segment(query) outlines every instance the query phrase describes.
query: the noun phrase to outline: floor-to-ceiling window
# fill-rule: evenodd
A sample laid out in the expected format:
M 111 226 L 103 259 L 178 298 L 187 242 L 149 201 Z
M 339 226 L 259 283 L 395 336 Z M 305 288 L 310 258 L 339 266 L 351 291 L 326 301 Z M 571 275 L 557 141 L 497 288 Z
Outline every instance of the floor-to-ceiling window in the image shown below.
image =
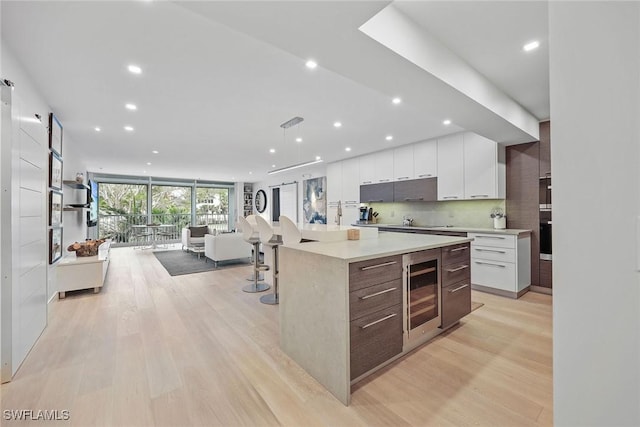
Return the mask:
M 132 225 L 147 224 L 148 208 L 148 188 L 146 184 L 112 183 L 103 182 L 98 184 L 98 236 L 101 238 L 112 238 L 115 243 L 126 243 L 130 241 Z
M 103 175 L 94 175 L 91 179 L 98 183 L 99 204 L 98 221 L 98 238 L 112 238 L 115 244 L 131 244 L 133 233 L 140 230 L 133 225 L 163 225 L 162 229 L 155 229 L 154 233 L 162 230 L 163 240 L 179 241 L 182 228 L 191 225 L 208 225 L 211 230 L 228 231 L 234 227 L 233 216 L 233 203 L 228 202 L 234 198 L 234 187 L 232 183 L 205 182 L 192 180 L 175 180 L 159 178 Z
M 195 223 L 198 225 L 208 225 L 210 229 L 215 229 L 221 231 L 228 231 L 231 227 L 229 221 L 229 188 L 225 188 L 216 186 L 208 186 L 198 183 L 196 188 L 195 207 Z

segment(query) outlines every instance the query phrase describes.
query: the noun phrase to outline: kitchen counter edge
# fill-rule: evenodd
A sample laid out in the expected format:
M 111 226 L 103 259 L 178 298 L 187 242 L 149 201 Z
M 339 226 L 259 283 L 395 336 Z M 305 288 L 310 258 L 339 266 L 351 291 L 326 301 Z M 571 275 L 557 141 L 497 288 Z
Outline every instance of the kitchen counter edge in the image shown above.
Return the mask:
M 395 224 L 353 224 L 353 226 L 362 227 L 376 227 L 391 228 L 405 230 L 418 230 L 433 231 L 456 232 L 476 233 L 497 234 L 502 234 L 522 236 L 528 235 L 532 233 L 532 230 L 524 229 L 505 229 L 483 228 L 461 227 L 432 227 L 410 226 L 403 226 Z

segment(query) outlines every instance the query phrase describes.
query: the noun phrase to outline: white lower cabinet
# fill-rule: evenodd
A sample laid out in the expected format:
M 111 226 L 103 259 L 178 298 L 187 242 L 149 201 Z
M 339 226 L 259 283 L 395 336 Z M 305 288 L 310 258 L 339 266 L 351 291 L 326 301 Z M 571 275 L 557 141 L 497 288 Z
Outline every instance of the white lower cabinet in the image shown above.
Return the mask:
M 467 236 L 474 239 L 471 243 L 471 280 L 473 288 L 488 291 L 494 290 L 499 294 L 517 298 L 528 288 L 531 282 L 531 268 L 530 264 L 531 244 L 529 235 L 518 236 L 514 235 L 470 233 Z

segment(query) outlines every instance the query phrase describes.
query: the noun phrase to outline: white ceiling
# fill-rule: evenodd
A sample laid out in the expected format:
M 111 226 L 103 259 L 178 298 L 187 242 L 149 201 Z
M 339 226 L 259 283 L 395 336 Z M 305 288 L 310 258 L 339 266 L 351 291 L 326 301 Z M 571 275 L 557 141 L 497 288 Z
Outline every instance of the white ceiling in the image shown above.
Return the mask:
M 108 173 L 239 181 L 263 181 L 268 170 L 321 157 L 328 162 L 467 129 L 506 143 L 534 140 L 526 132 L 453 88 L 445 85 L 357 29 L 391 2 L 342 2 L 175 2 L 153 1 L 109 2 L 1 1 L 3 42 L 24 66 L 64 126 L 66 138 L 73 141 L 74 157 L 85 162 L 89 171 Z M 539 120 L 549 118 L 546 2 L 483 2 L 483 8 L 472 2 L 395 2 L 395 6 L 463 59 Z M 524 55 L 521 45 L 534 37 L 542 42 L 540 50 Z M 278 125 L 297 115 L 305 118 L 303 123 L 284 132 Z M 125 69 L 130 62 L 142 66 L 143 74 L 135 77 Z M 312 56 L 320 67 L 310 71 L 303 63 Z M 139 105 L 134 113 L 123 108 L 128 101 Z M 400 106 L 390 103 L 393 96 L 404 98 Z M 455 123 L 445 127 L 441 121 L 449 116 Z M 122 129 L 126 124 L 136 128 L 131 134 Z M 338 130 L 331 124 L 338 119 L 344 126 Z M 390 142 L 384 139 L 389 133 L 395 138 Z M 303 143 L 293 141 L 301 135 Z M 100 134 L 92 129 L 101 126 Z

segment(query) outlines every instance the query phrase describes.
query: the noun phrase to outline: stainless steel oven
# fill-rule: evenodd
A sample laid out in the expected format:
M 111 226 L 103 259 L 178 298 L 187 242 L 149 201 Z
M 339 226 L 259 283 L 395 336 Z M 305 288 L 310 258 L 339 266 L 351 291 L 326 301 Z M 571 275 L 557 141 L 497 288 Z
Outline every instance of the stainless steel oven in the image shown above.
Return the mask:
M 416 339 L 424 336 L 424 334 L 437 328 L 441 325 L 441 285 L 439 272 L 441 259 L 440 250 L 435 249 L 416 252 L 403 255 L 403 295 L 405 304 L 403 317 L 405 328 L 405 342 L 410 343 Z
M 552 192 L 551 176 L 548 174 L 539 179 L 540 185 L 539 191 L 540 207 L 540 259 L 545 260 L 552 260 Z

